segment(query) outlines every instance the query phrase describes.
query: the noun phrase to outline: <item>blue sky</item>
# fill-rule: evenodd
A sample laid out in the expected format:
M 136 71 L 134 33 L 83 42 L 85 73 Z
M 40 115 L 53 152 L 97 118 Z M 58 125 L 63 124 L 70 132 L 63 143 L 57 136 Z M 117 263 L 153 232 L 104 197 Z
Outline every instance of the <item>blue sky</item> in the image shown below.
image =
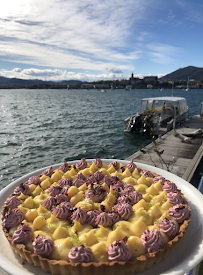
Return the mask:
M 116 0 L 18 0 L 0 1 L 0 76 L 28 79 L 37 79 L 58 81 L 62 80 L 77 79 L 83 81 L 90 81 L 129 78 L 132 72 L 139 77 L 150 75 L 161 76 L 190 65 L 199 67 L 203 67 L 203 0 L 197 0 Z

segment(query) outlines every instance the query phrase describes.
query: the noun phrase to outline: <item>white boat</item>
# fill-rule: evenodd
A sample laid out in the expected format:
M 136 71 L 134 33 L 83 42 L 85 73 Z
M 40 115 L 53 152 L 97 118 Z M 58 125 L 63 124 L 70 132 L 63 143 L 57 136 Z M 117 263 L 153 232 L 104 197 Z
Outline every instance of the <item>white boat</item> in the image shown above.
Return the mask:
M 106 90 L 104 89 L 99 90 L 102 92 L 106 92 Z
M 156 97 L 152 98 L 145 98 L 136 100 L 134 105 L 133 114 L 124 120 L 124 132 L 131 132 L 137 134 L 145 134 L 158 135 L 163 134 L 169 131 L 173 128 L 174 124 L 179 124 L 185 121 L 187 117 L 188 113 L 188 108 L 187 103 L 185 98 L 179 97 Z M 137 108 L 139 103 L 139 112 L 135 113 L 136 106 Z
M 127 90 L 131 90 L 132 88 L 132 86 L 131 85 L 127 85 L 125 89 Z

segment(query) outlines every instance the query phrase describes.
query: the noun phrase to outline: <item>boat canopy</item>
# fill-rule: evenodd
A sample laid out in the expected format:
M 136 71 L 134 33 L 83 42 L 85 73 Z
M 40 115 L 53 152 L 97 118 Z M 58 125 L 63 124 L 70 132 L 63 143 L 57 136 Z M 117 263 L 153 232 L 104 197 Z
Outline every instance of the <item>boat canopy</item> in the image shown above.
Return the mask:
M 177 109 L 180 114 L 186 112 L 187 112 L 188 109 L 186 99 L 182 97 L 153 97 L 149 98 L 144 98 L 136 100 L 135 103 L 137 102 L 141 102 L 140 111 L 139 111 L 140 113 L 144 111 L 147 108 L 145 107 L 151 108 L 155 108 L 155 111 L 158 111 L 156 112 L 161 113 L 164 106 L 169 108 L 173 108 L 173 106 L 176 106 Z
M 154 97 L 150 98 L 143 98 L 139 100 L 146 100 L 151 101 L 156 100 L 171 101 L 179 101 L 184 100 L 185 102 L 185 98 L 181 97 Z

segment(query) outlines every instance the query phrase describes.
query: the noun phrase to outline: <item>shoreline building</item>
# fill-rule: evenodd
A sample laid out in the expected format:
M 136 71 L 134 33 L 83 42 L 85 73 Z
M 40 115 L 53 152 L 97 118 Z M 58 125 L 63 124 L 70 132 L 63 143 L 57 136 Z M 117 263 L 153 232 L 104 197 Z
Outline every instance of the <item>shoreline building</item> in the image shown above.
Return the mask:
M 153 84 L 157 82 L 158 81 L 158 77 L 156 76 L 145 76 L 147 77 L 143 77 L 145 78 L 143 79 L 146 84 Z
M 135 78 L 133 73 L 132 73 L 130 78 L 129 81 L 131 85 L 134 85 L 142 83 L 142 79 L 140 79 L 136 77 Z

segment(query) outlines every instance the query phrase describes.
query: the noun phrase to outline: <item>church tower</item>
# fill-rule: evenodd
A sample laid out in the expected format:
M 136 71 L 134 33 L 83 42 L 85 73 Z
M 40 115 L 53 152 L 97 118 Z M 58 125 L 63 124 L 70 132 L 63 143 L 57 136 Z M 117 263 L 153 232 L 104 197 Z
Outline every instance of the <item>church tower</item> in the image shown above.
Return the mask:
M 135 84 L 135 80 L 133 72 L 132 72 L 131 76 L 129 80 L 130 80 L 131 85 L 134 85 Z

